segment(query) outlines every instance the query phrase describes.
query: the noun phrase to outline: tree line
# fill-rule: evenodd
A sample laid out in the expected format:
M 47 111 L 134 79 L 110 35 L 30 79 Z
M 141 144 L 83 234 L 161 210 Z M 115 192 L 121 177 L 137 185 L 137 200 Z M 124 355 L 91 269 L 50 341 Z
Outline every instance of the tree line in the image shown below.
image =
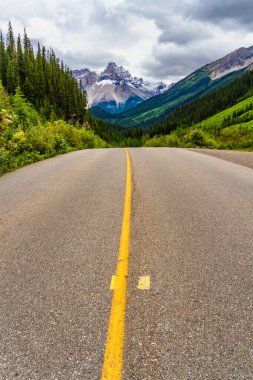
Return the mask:
M 86 117 L 86 106 L 87 102 L 85 92 L 81 90 L 79 85 L 73 76 L 70 69 L 61 61 L 56 56 L 52 49 L 48 50 L 43 46 L 38 43 L 37 51 L 35 51 L 25 29 L 23 39 L 19 34 L 16 40 L 11 23 L 9 22 L 6 38 L 0 32 L 0 79 L 4 87 L 10 95 L 14 95 L 19 88 L 24 95 L 26 99 L 31 102 L 42 117 L 47 120 L 52 119 L 63 119 L 69 121 L 83 123 Z

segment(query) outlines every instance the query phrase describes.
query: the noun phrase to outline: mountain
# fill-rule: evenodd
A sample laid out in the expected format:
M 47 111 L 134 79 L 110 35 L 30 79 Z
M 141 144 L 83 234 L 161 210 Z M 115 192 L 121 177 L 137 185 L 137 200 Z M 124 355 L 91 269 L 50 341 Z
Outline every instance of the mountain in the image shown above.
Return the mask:
M 238 49 L 222 58 L 199 69 L 174 85 L 169 89 L 163 93 L 144 102 L 131 109 L 113 117 L 107 114 L 103 114 L 103 119 L 119 125 L 130 127 L 137 126 L 149 126 L 165 118 L 176 108 L 195 99 L 196 99 L 213 90 L 223 86 L 231 82 L 237 77 L 243 75 L 246 70 L 253 70 L 253 46 Z M 97 106 L 91 110 L 95 116 L 101 114 Z
M 109 62 L 105 70 L 99 74 L 86 68 L 81 70 L 74 70 L 73 74 L 77 80 L 81 83 L 82 88 L 87 92 L 88 103 L 89 107 L 97 106 L 110 113 L 115 114 L 119 113 L 134 107 L 144 101 L 150 98 L 163 93 L 170 87 L 161 82 L 157 83 L 146 81 L 142 78 L 132 77 L 129 71 L 113 62 Z

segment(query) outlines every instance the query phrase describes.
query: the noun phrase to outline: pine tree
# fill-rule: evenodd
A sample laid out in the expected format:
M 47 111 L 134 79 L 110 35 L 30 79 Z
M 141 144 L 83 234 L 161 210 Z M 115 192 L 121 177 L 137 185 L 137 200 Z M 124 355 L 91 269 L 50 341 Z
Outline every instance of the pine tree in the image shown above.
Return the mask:
M 26 99 L 34 105 L 39 113 L 46 118 L 61 118 L 81 123 L 85 120 L 86 115 L 85 108 L 87 103 L 85 94 L 79 87 L 68 67 L 64 66 L 64 62 L 59 60 L 52 49 L 48 51 L 43 45 L 42 50 L 39 43 L 36 54 L 35 54 L 30 40 L 24 28 L 23 47 L 20 35 L 18 36 L 16 45 L 13 31 L 11 23 L 9 23 L 6 44 L 1 32 L 0 35 L 0 79 L 7 90 L 10 94 L 15 94 L 17 87 L 25 95 Z
M 7 80 L 6 76 L 7 72 L 7 55 L 5 47 L 5 43 L 1 30 L 0 35 L 0 80 L 1 80 L 4 87 L 7 87 Z
M 15 58 L 16 49 L 15 48 L 15 42 L 13 30 L 11 22 L 9 20 L 7 36 L 6 40 L 7 52 L 7 53 L 10 60 L 14 60 Z
M 18 86 L 18 75 L 17 66 L 16 51 L 14 35 L 12 27 L 11 22 L 9 22 L 7 35 L 6 42 L 7 61 L 6 74 L 7 89 L 10 94 L 14 94 L 17 86 Z
M 25 65 L 23 52 L 22 47 L 21 37 L 19 34 L 17 41 L 17 62 L 19 81 L 19 85 L 20 85 L 22 89 L 25 82 L 25 75 L 26 77 L 25 70 Z

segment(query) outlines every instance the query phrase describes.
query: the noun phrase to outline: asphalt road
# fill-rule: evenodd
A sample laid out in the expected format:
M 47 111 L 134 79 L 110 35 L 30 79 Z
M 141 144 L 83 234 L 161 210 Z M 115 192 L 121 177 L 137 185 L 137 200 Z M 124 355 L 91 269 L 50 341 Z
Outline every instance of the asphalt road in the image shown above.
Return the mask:
M 227 160 L 196 152 L 181 149 L 152 148 L 148 149 L 129 149 L 132 167 L 132 195 L 130 251 L 123 367 L 123 380 L 253 380 L 253 172 L 252 168 L 253 154 L 249 153 L 240 166 L 240 153 Z M 99 380 L 101 376 L 113 292 L 110 288 L 111 277 L 115 272 L 118 254 L 125 194 L 126 158 L 124 149 L 79 151 L 34 164 L 3 176 L 0 182 L 0 379 L 44 380 L 63 379 Z M 137 287 L 139 276 L 150 276 L 150 289 L 140 291 Z

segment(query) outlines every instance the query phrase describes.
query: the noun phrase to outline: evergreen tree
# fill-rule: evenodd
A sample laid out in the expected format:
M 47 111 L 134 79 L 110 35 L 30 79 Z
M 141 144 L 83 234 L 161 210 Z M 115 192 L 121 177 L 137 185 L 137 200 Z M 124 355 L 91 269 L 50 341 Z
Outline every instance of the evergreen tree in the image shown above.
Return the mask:
M 19 34 L 17 42 L 17 65 L 18 69 L 19 85 L 23 87 L 25 80 L 25 65 L 23 52 L 22 47 L 21 37 Z
M 18 78 L 17 59 L 14 36 L 12 26 L 10 22 L 9 22 L 7 35 L 6 42 L 7 64 L 6 72 L 6 76 L 7 88 L 9 93 L 14 94 L 17 86 L 18 84 Z
M 5 47 L 5 43 L 1 30 L 0 35 L 0 78 L 4 87 L 7 87 L 7 76 L 6 78 L 7 70 L 7 55 Z
M 11 23 L 9 22 L 8 30 L 5 43 L 2 33 L 0 33 L 0 78 L 4 87 L 6 88 L 9 94 L 15 94 L 17 88 L 20 87 L 20 91 L 24 94 L 27 100 L 33 104 L 43 117 L 48 118 L 62 118 L 66 120 L 71 120 L 75 122 L 83 123 L 86 117 L 85 109 L 87 104 L 85 93 L 80 89 L 78 84 L 67 67 L 56 56 L 52 49 L 48 51 L 43 45 L 42 50 L 39 43 L 35 54 L 30 40 L 24 28 L 23 47 L 20 35 L 18 36 L 16 44 Z

